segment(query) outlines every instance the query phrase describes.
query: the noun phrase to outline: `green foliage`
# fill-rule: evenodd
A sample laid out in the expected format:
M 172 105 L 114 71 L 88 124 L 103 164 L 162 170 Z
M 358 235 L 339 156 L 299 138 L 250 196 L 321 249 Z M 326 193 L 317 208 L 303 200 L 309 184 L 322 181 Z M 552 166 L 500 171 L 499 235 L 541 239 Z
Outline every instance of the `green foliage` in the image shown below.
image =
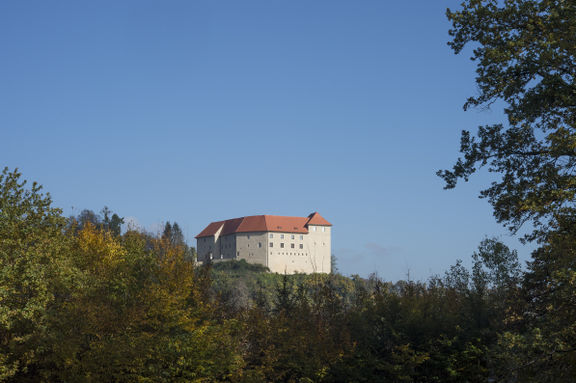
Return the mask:
M 186 245 L 131 230 L 122 236 L 111 228 L 113 219 L 108 220 L 109 211 L 104 209 L 104 221 L 89 211 L 82 212 L 78 225 L 68 225 L 58 209 L 52 208 L 50 198 L 40 193 L 40 187 L 35 184 L 28 190 L 17 171 L 10 172 L 5 168 L 0 178 L 0 381 L 21 382 L 134 382 L 225 381 L 240 368 L 242 360 L 235 341 L 240 327 L 235 320 L 220 321 L 214 313 L 214 308 L 203 292 L 207 287 L 201 272 L 197 275 Z
M 488 166 L 489 170 L 502 175 L 502 179 L 481 192 L 481 196 L 489 199 L 493 206 L 496 218 L 515 231 L 526 221 L 531 221 L 536 229 L 527 239 L 543 238 L 548 230 L 555 227 L 558 216 L 575 216 L 576 181 L 574 173 L 576 162 L 576 37 L 576 6 L 573 1 L 557 0 L 514 0 L 503 2 L 495 0 L 468 0 L 463 2 L 461 10 L 446 13 L 453 24 L 451 48 L 458 54 L 468 45 L 473 45 L 472 60 L 477 62 L 478 96 L 469 98 L 464 107 L 489 105 L 499 101 L 504 102 L 508 123 L 479 127 L 477 136 L 473 137 L 469 131 L 463 131 L 461 141 L 462 158 L 458 160 L 453 169 L 437 172 L 446 182 L 446 188 L 453 188 L 460 177 L 466 180 L 480 167 Z
M 60 214 L 60 210 L 51 207 L 50 195 L 41 194 L 41 187 L 35 183 L 27 190 L 25 181 L 20 180 L 21 174 L 16 170 L 11 172 L 5 167 L 0 176 L 0 382 L 13 377 L 26 374 L 42 356 L 42 351 L 49 336 L 47 327 L 51 308 L 66 279 L 66 260 L 60 257 L 68 245 L 63 233 L 65 221 Z
M 77 231 L 82 229 L 87 225 L 91 225 L 100 229 L 111 232 L 115 236 L 120 236 L 124 222 L 124 218 L 122 218 L 105 206 L 102 210 L 100 216 L 91 210 L 86 209 L 82 210 L 78 216 L 69 218 L 69 226 L 75 228 Z
M 513 331 L 503 334 L 499 356 L 507 366 L 513 370 L 515 375 L 522 377 L 525 381 L 554 382 L 566 382 L 573 381 L 576 374 L 576 228 L 574 222 L 562 221 L 559 229 L 549 233 L 546 243 L 534 252 L 525 280 L 523 290 L 526 297 L 525 306 L 514 311 L 514 316 L 510 318 L 527 328 L 523 331 Z
M 442 277 L 433 277 L 428 282 L 403 281 L 388 283 L 376 278 L 346 277 L 338 274 L 282 275 L 271 273 L 264 267 L 243 261 L 220 262 L 196 268 L 188 247 L 174 223 L 159 236 L 133 230 L 120 235 L 104 223 L 111 213 L 105 208 L 103 220 L 87 212 L 79 225 L 70 225 L 36 184 L 27 190 L 18 172 L 3 171 L 0 183 L 0 382 L 255 382 L 484 382 L 489 380 L 539 382 L 564 382 L 574 377 L 576 300 L 575 228 L 571 221 L 563 221 L 536 253 L 527 273 L 520 272 L 516 252 L 494 239 L 484 239 L 472 257 L 473 267 L 469 271 L 459 261 Z
M 103 229 L 111 231 L 113 235 L 118 236 L 122 233 L 121 232 L 122 224 L 124 224 L 124 219 L 120 217 L 115 213 L 113 213 L 105 206 L 101 212 L 103 216 L 102 225 Z M 113 214 L 110 216 L 111 212 Z
M 266 266 L 260 264 L 256 264 L 248 263 L 244 259 L 240 260 L 230 260 L 230 261 L 214 263 L 212 266 L 212 270 L 219 272 L 224 272 L 233 273 L 239 276 L 243 275 L 245 276 L 251 273 L 261 273 L 270 271 Z
M 195 275 L 192 261 L 187 257 L 187 248 L 183 245 L 174 245 L 163 238 L 152 240 L 152 249 L 147 249 L 150 239 L 136 232 L 126 233 L 123 240 L 115 238 L 111 233 L 86 225 L 77 235 L 72 253 L 81 278 L 64 312 L 60 313 L 60 332 L 73 327 L 78 330 L 65 338 L 70 353 L 56 361 L 57 367 L 50 379 L 89 381 L 135 381 L 168 382 L 190 379 L 220 380 L 237 367 L 238 363 L 231 335 L 235 330 L 232 322 L 211 323 L 212 310 L 198 290 L 198 280 Z
M 504 276 L 516 275 L 515 253 L 496 240 L 490 239 L 482 242 L 475 256 L 475 268 L 467 271 L 459 262 L 443 279 L 433 278 L 427 283 L 412 282 L 385 283 L 377 279 L 348 278 L 338 275 L 281 275 L 264 272 L 237 271 L 243 267 L 233 264 L 218 264 L 219 269 L 213 275 L 218 297 L 229 297 L 228 292 L 237 291 L 240 281 L 247 289 L 249 298 L 242 309 L 237 309 L 230 315 L 245 315 L 245 337 L 241 342 L 247 345 L 242 373 L 245 381 L 377 382 L 382 381 L 455 382 L 483 382 L 491 376 L 493 364 L 490 354 L 498 342 L 498 330 L 505 327 L 507 304 L 517 292 L 517 283 L 494 284 L 490 281 L 513 280 Z M 481 292 L 475 287 L 472 277 L 476 270 L 482 270 L 482 277 L 486 279 Z M 224 307 L 228 307 L 231 301 L 225 300 Z
M 472 258 L 474 262 L 473 271 L 473 280 L 476 290 L 481 291 L 488 289 L 499 289 L 510 288 L 517 285 L 520 281 L 521 271 L 518 259 L 517 251 L 511 250 L 501 242 L 495 239 L 484 239 L 480 245 L 478 251 L 473 254 Z
M 210 265 L 213 292 L 223 304 L 222 310 L 234 310 L 250 308 L 254 305 L 259 305 L 269 310 L 275 310 L 279 302 L 278 291 L 284 289 L 283 294 L 295 295 L 299 288 L 308 294 L 312 294 L 318 283 L 330 280 L 337 292 L 348 305 L 353 298 L 354 282 L 348 278 L 340 275 L 314 274 L 309 275 L 305 274 L 283 275 L 269 272 L 267 268 L 262 265 L 249 263 L 244 260 L 217 262 Z
M 523 276 L 518 270 L 516 255 L 500 246 L 486 242 L 474 257 L 476 262 L 473 272 L 476 298 L 483 302 L 481 311 L 500 324 L 492 323 L 491 327 L 499 340 L 490 352 L 495 377 L 503 381 L 548 382 L 570 382 L 576 378 L 576 341 L 575 257 L 576 219 L 576 83 L 576 2 L 563 0 L 513 0 L 502 2 L 494 0 L 466 0 L 458 11 L 446 13 L 453 24 L 451 46 L 457 54 L 470 44 L 474 47 L 472 59 L 476 61 L 479 95 L 468 99 L 465 106 L 488 106 L 498 101 L 504 104 L 507 123 L 480 127 L 475 138 L 466 130 L 461 135 L 461 157 L 452 170 L 437 172 L 446 182 L 446 188 L 454 188 L 459 178 L 466 180 L 480 167 L 487 166 L 490 171 L 501 174 L 502 178 L 480 193 L 493 204 L 495 217 L 514 231 L 529 221 L 535 230 L 523 239 L 539 241 L 541 247 L 535 251 L 527 272 Z M 490 291 L 492 302 L 482 297 Z
M 338 266 L 338 262 L 336 257 L 333 253 L 331 256 L 331 273 L 336 274 L 340 273 L 339 272 Z

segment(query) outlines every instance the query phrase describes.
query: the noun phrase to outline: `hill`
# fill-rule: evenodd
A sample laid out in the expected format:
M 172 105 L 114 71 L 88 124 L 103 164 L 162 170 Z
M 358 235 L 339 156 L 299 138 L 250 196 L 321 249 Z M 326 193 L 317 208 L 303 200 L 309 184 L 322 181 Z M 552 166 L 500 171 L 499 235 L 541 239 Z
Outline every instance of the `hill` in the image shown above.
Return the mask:
M 232 260 L 224 262 L 214 263 L 206 267 L 210 267 L 211 285 L 211 292 L 220 299 L 217 300 L 224 303 L 226 307 L 236 310 L 246 309 L 258 305 L 273 311 L 278 305 L 279 297 L 287 294 L 294 296 L 303 294 L 309 297 L 313 295 L 319 287 L 329 284 L 345 304 L 349 304 L 358 288 L 369 289 L 373 282 L 368 279 L 363 279 L 358 276 L 348 277 L 338 274 L 298 274 L 286 275 L 270 272 L 264 265 L 251 264 L 243 260 Z

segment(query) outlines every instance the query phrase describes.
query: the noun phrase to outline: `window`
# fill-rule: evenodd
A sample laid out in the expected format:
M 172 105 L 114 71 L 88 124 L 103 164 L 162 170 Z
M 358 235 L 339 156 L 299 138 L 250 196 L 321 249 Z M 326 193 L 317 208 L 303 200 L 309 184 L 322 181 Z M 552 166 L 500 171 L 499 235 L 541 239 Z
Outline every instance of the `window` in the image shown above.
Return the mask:
M 270 248 L 274 247 L 273 246 L 273 242 L 270 242 L 269 245 Z
M 270 237 L 272 240 L 273 236 L 273 233 L 270 233 L 269 235 L 269 239 Z
M 292 241 L 293 240 L 295 239 L 295 235 L 292 234 L 291 237 Z
M 325 227 L 322 227 L 322 232 L 325 232 Z
M 316 231 L 316 226 L 314 226 L 312 227 L 313 231 Z
M 280 237 L 282 239 L 284 239 L 284 234 L 281 234 Z
M 260 241 L 258 244 L 259 249 L 260 248 L 262 247 L 262 243 Z
M 300 235 L 300 240 L 303 240 L 303 235 Z
M 299 247 L 301 249 L 303 249 L 303 244 L 300 244 Z
M 295 248 L 295 244 L 293 242 L 291 245 L 291 248 Z
M 280 247 L 283 248 L 284 248 L 284 243 L 280 243 Z

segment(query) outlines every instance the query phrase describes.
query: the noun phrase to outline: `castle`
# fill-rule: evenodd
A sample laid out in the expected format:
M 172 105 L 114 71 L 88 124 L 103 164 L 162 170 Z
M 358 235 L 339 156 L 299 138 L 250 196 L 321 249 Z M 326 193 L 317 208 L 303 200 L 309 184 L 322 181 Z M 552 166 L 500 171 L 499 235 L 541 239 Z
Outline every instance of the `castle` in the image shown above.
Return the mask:
M 243 259 L 250 263 L 261 264 L 269 268 L 271 272 L 291 274 L 297 273 L 331 273 L 331 229 L 332 225 L 319 214 L 315 212 L 306 217 L 293 217 L 266 215 L 249 216 L 210 223 L 203 231 L 196 236 L 198 261 L 203 262 L 209 261 L 238 260 Z

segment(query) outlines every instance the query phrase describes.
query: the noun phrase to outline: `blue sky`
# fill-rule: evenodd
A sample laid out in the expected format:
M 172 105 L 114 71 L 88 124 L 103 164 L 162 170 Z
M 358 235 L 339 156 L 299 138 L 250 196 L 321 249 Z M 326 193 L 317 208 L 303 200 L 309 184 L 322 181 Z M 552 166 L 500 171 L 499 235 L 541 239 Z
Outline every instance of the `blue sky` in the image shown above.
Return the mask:
M 526 260 L 530 252 L 494 220 L 489 203 L 476 197 L 491 178 L 482 173 L 451 191 L 444 191 L 435 171 L 450 167 L 458 156 L 459 131 L 502 120 L 501 110 L 461 110 L 467 97 L 475 94 L 474 65 L 466 54 L 455 56 L 447 45 L 449 24 L 444 15 L 446 7 L 458 7 L 458 1 L 388 2 L 378 1 L 137 1 L 40 1 L 0 2 L 0 166 L 18 167 L 27 179 L 39 181 L 68 216 L 86 208 L 98 211 L 105 205 L 149 230 L 157 230 L 164 221 L 179 222 L 189 241 L 211 221 L 255 214 L 303 216 L 316 210 L 334 224 L 332 247 L 342 273 L 366 276 L 373 272 L 390 281 L 407 277 L 422 279 L 445 270 L 459 258 L 467 261 L 484 236 L 500 236 Z

